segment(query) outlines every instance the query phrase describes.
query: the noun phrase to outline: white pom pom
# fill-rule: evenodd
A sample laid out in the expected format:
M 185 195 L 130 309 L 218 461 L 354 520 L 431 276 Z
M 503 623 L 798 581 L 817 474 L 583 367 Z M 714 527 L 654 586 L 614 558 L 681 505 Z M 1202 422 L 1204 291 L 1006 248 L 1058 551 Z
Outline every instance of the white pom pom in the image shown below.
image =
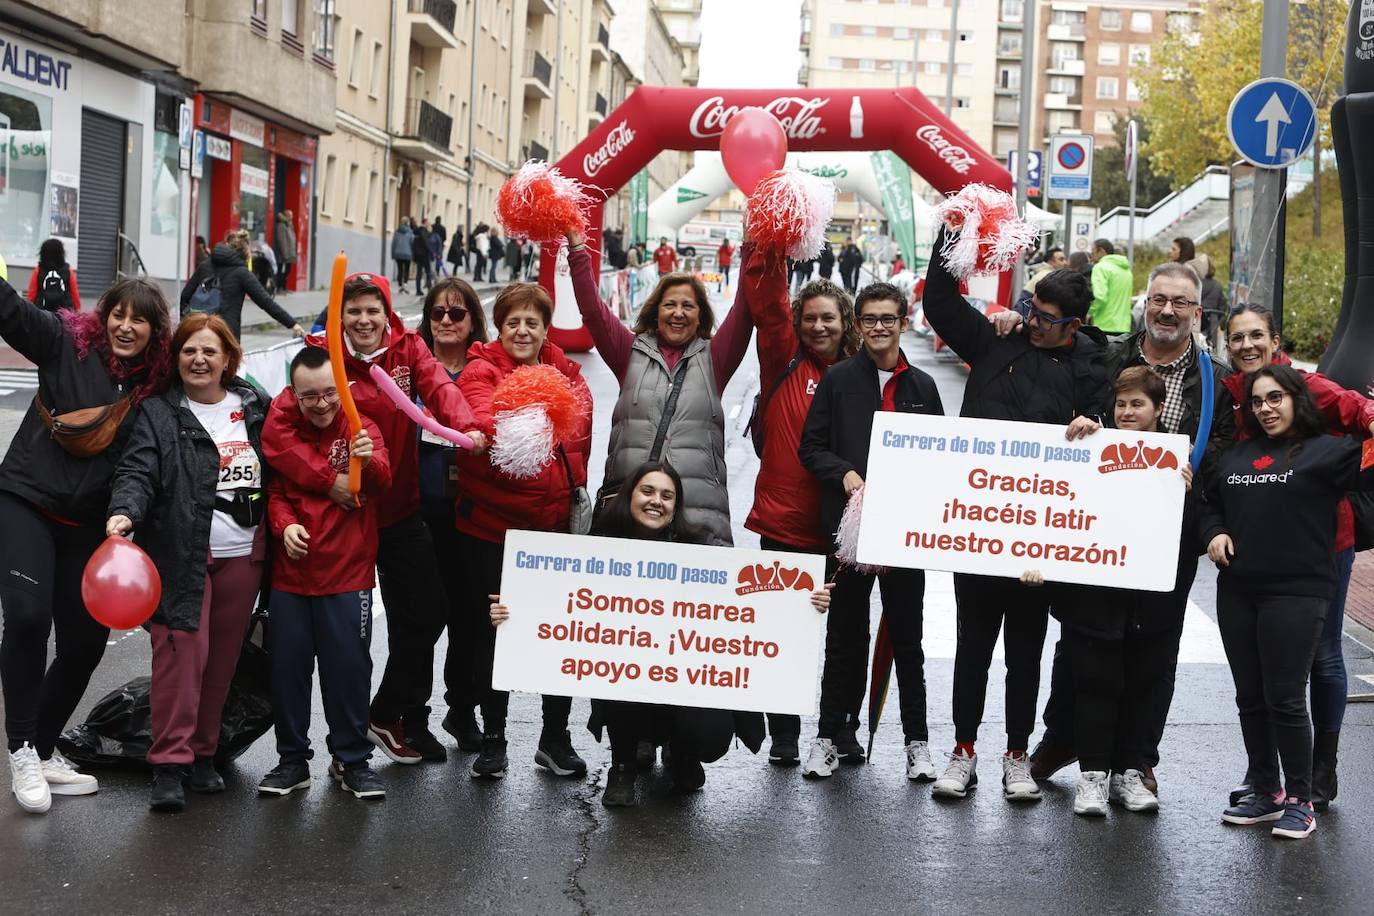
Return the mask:
M 961 279 L 971 276 L 995 274 L 1012 269 L 1023 252 L 1035 244 L 1039 236 L 1038 230 L 1020 217 L 1016 210 L 1014 198 L 1005 192 L 984 184 L 971 183 L 944 201 L 937 209 L 940 219 L 952 232 L 947 232 L 940 254 L 951 274 Z
M 860 487 L 849 498 L 834 538 L 836 546 L 836 558 L 842 565 L 850 567 L 863 574 L 878 574 L 886 571 L 885 567 L 858 563 L 857 552 L 864 488 Z
M 499 412 L 494 417 L 495 435 L 490 451 L 490 459 L 493 466 L 515 479 L 532 479 L 538 476 L 554 457 L 553 434 L 552 424 L 543 406 L 534 405 L 517 410 Z

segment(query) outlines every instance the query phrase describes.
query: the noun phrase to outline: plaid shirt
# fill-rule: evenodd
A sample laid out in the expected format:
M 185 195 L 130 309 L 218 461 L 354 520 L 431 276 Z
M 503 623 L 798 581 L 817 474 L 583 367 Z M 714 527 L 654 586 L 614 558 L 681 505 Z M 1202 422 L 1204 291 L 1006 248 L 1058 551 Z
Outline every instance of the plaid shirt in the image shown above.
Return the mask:
M 1166 393 L 1160 424 L 1161 431 L 1172 433 L 1178 433 L 1185 409 L 1183 390 L 1187 371 L 1193 365 L 1195 358 L 1195 344 L 1190 337 L 1189 348 L 1172 362 L 1165 364 L 1153 364 L 1148 361 L 1142 349 L 1144 334 L 1137 342 L 1137 352 L 1133 365 L 1148 365 L 1164 382 Z

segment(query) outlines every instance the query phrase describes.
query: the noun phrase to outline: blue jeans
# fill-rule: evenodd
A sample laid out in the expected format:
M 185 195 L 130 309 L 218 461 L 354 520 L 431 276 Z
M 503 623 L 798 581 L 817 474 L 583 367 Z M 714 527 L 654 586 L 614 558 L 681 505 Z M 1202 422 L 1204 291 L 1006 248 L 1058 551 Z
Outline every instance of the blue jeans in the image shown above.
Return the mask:
M 1317 733 L 1340 731 L 1345 710 L 1348 684 L 1342 649 L 1344 611 L 1355 551 L 1351 547 L 1336 556 L 1338 578 L 1337 587 L 1329 605 L 1311 671 L 1310 690 L 1311 708 L 1314 729 Z

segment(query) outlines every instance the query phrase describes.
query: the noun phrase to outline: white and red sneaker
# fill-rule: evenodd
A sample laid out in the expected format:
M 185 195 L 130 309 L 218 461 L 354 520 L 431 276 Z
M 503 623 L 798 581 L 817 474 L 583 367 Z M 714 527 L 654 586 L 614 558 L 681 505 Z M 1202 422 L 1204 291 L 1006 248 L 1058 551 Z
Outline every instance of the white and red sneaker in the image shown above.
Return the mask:
M 396 763 L 412 765 L 420 763 L 423 758 L 421 754 L 410 746 L 405 739 L 403 724 L 401 721 L 386 723 L 370 720 L 368 727 L 368 738 L 387 757 Z

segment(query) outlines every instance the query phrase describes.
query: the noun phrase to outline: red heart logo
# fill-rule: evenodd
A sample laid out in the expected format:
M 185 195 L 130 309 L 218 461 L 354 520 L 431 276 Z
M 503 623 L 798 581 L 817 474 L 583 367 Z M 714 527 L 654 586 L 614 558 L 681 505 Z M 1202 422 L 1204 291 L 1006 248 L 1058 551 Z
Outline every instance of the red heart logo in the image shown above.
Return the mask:
M 1166 451 L 1156 466 L 1162 469 L 1176 469 L 1179 467 L 1177 459 L 1174 453 Z
M 781 568 L 779 571 L 779 579 L 785 588 L 791 588 L 797 580 L 801 570 L 794 568 Z
M 802 572 L 799 577 L 796 583 L 796 589 L 810 592 L 815 590 L 813 579 L 808 573 Z
M 740 584 L 749 585 L 756 584 L 756 579 L 754 575 L 752 567 L 747 566 L 740 569 L 737 580 Z
M 1274 463 L 1274 459 L 1268 455 L 1263 455 L 1252 462 L 1253 467 L 1257 470 L 1262 471 L 1270 466 Z
M 768 583 L 772 580 L 773 570 L 756 563 L 754 566 L 755 580 L 756 584 L 762 585 Z
M 1134 463 L 1137 459 L 1140 451 L 1139 447 L 1130 447 L 1123 443 L 1119 447 L 1119 453 L 1122 464 L 1127 464 Z
M 1143 447 L 1142 451 L 1146 461 L 1151 466 L 1158 466 L 1160 458 L 1164 451 L 1163 447 L 1159 448 Z
M 1118 447 L 1116 444 L 1110 444 L 1101 452 L 1100 460 L 1105 463 L 1116 464 L 1120 463 Z

